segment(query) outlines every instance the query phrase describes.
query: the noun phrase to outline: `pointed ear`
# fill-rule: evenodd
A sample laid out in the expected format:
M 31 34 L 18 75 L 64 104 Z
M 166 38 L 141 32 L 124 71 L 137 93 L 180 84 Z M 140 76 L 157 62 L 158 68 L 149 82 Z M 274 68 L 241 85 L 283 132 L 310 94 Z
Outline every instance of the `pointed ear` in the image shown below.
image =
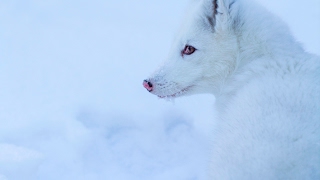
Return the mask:
M 236 0 L 212 0 L 214 4 L 215 3 L 217 5 L 216 12 L 221 14 L 228 15 L 229 15 L 230 11 L 232 6 Z
M 229 19 L 227 18 L 230 14 L 230 11 L 233 4 L 236 0 L 204 0 L 204 5 L 205 11 L 206 21 L 214 28 L 217 22 L 217 20 L 221 21 Z

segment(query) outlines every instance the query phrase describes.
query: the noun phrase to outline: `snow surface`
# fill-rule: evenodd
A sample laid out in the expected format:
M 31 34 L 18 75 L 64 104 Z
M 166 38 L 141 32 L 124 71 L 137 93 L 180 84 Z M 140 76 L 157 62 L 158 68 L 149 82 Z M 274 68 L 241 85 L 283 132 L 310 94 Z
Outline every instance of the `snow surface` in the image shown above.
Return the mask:
M 213 124 L 212 108 L 215 98 L 209 95 L 202 95 L 180 98 L 173 103 L 160 100 L 146 91 L 141 83 L 165 58 L 188 1 L 184 0 L 169 1 L 129 0 L 110 1 L 98 0 L 87 1 L 81 0 L 45 0 L 1 0 L 0 5 L 0 130 L 0 180 L 72 180 L 162 180 L 166 179 L 205 180 L 209 153 L 210 130 Z M 296 0 L 258 0 L 266 7 L 283 18 L 288 23 L 297 39 L 303 43 L 308 51 L 320 55 L 320 0 L 307 0 L 303 2 Z

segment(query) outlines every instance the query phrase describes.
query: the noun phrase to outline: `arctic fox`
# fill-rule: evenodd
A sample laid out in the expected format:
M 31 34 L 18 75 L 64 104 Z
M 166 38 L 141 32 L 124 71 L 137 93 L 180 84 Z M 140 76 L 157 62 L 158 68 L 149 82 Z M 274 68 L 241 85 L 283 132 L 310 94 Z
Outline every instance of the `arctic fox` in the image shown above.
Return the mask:
M 296 42 L 283 22 L 263 8 L 251 1 L 245 0 L 198 0 L 188 13 L 175 41 L 167 62 L 150 77 L 143 82 L 144 87 L 150 92 L 161 98 L 175 98 L 180 96 L 201 93 L 212 93 L 216 98 L 215 110 L 216 114 L 215 124 L 212 140 L 213 141 L 209 172 L 211 179 L 291 179 L 320 179 L 320 58 L 304 51 L 300 44 Z

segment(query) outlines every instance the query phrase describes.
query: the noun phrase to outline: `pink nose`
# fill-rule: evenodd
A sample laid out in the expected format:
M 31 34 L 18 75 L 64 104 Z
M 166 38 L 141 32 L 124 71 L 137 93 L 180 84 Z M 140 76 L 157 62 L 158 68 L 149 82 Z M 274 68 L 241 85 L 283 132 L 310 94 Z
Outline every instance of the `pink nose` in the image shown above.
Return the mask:
M 143 81 L 143 85 L 150 93 L 153 89 L 153 87 L 152 83 L 146 80 Z

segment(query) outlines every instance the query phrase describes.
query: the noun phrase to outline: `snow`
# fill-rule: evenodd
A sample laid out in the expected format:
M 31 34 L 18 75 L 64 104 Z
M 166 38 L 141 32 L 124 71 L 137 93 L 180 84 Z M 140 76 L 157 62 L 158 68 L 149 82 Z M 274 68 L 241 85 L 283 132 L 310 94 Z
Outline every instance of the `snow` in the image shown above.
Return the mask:
M 127 0 L 113 1 L 94 0 L 90 1 L 36 0 L 19 1 L 15 0 L 1 0 L 0 5 L 0 84 L 0 180 L 30 180 L 38 179 L 55 180 L 86 179 L 135 180 L 147 179 L 152 180 L 174 179 L 205 180 L 210 147 L 210 132 L 213 122 L 212 108 L 215 98 L 209 95 L 202 95 L 180 98 L 173 103 L 160 100 L 146 91 L 141 83 L 165 58 L 170 48 L 170 44 L 188 1 L 154 1 L 141 0 L 131 1 Z M 320 4 L 318 0 L 294 1 L 258 0 L 288 23 L 298 40 L 305 44 L 307 51 L 319 54 L 320 40 L 320 21 Z

